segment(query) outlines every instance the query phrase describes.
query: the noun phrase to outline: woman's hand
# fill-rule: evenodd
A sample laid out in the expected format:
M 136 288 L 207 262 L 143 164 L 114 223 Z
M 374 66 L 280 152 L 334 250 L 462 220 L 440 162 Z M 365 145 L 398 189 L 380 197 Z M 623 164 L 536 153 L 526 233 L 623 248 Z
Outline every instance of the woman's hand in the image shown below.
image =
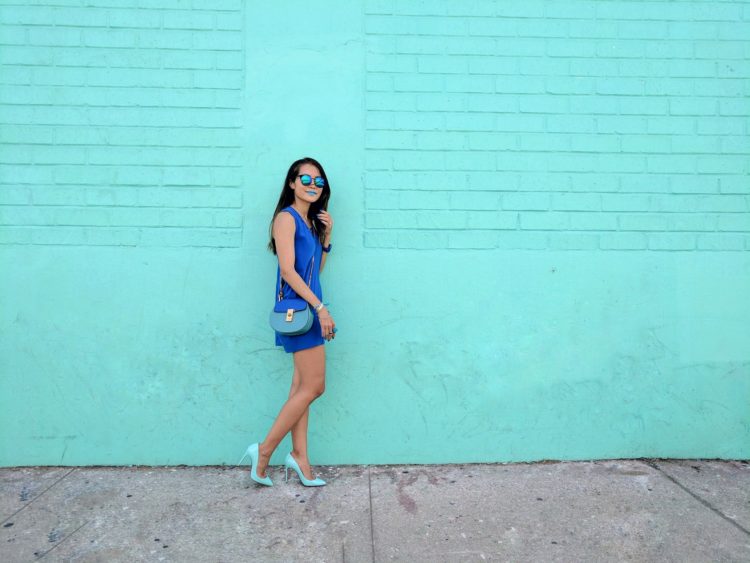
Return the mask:
M 321 209 L 317 216 L 320 221 L 324 224 L 325 228 L 325 238 L 330 239 L 333 227 L 333 220 L 330 214 L 325 210 Z
M 334 330 L 335 328 L 335 324 L 332 317 L 326 307 L 323 307 L 318 314 L 319 319 L 321 327 L 321 333 L 323 338 L 329 341 L 335 338 Z

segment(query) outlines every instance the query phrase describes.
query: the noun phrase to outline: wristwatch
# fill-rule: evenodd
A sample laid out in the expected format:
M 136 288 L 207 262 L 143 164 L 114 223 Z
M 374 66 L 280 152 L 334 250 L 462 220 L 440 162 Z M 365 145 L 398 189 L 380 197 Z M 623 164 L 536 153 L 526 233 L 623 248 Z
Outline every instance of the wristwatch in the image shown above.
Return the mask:
M 322 247 L 322 251 L 327 253 L 331 251 L 332 245 L 332 243 L 328 243 L 330 244 L 326 247 Z

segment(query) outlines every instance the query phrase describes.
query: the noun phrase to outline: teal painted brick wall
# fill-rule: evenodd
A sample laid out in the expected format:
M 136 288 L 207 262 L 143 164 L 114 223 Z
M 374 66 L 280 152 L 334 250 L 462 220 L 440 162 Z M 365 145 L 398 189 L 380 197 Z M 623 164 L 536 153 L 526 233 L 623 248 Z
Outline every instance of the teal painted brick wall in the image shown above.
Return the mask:
M 748 181 L 748 35 L 746 3 L 665 2 L 537 2 L 427 3 L 375 1 L 366 3 L 367 77 L 367 154 L 365 243 L 367 247 L 435 248 L 546 248 L 560 250 L 710 251 L 745 251 L 750 249 L 750 199 Z
M 66 2 L 32 5 L 1 5 L 2 32 L 0 36 L 2 148 L 0 170 L 0 244 L 239 247 L 242 234 L 241 150 L 240 119 L 244 70 L 242 2 L 238 0 L 201 5 L 179 2 Z
M 369 1 L 344 3 L 172 0 L 57 0 L 0 5 L 0 465 L 232 463 L 266 432 L 288 392 L 292 360 L 275 347 L 267 324 L 277 264 L 265 248 L 270 218 L 287 165 L 304 154 L 321 159 L 332 182 L 335 248 L 321 280 L 341 332 L 328 348 L 327 390 L 311 410 L 310 439 L 312 463 L 441 463 L 654 456 L 740 458 L 750 457 L 750 238 L 748 117 L 750 2 L 421 2 Z M 287 438 L 271 461 L 280 464 L 289 446 Z

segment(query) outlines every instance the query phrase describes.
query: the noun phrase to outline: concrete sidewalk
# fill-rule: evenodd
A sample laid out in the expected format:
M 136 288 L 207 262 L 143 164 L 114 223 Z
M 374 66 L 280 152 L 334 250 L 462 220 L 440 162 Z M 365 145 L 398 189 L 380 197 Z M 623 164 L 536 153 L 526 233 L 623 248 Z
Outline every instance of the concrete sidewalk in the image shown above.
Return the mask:
M 321 488 L 303 488 L 295 477 L 285 484 L 281 467 L 270 467 L 273 488 L 251 485 L 246 468 L 217 467 L 51 468 L 0 468 L 0 562 L 35 561 L 185 561 L 208 562 L 263 561 L 515 561 L 707 561 L 750 561 L 750 464 L 741 461 L 651 460 L 609 460 L 589 462 L 407 466 L 317 466 L 316 471 L 330 484 Z

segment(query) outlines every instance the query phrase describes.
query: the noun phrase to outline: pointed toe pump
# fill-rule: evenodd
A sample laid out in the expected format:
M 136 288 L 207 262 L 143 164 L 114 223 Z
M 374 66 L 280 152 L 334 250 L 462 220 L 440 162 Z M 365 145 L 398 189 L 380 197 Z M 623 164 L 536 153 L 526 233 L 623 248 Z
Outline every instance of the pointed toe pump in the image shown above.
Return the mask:
M 260 477 L 256 471 L 259 455 L 258 443 L 254 443 L 249 446 L 237 465 L 241 464 L 245 457 L 249 456 L 251 460 L 251 465 L 250 476 L 252 480 L 259 484 L 268 486 L 272 486 L 273 483 L 269 476 L 264 477 Z
M 288 481 L 288 472 L 290 468 L 297 473 L 301 483 L 305 486 L 309 487 L 322 486 L 326 484 L 324 480 L 317 478 L 310 480 L 306 478 L 298 464 L 290 452 L 287 455 L 285 461 L 285 481 Z

